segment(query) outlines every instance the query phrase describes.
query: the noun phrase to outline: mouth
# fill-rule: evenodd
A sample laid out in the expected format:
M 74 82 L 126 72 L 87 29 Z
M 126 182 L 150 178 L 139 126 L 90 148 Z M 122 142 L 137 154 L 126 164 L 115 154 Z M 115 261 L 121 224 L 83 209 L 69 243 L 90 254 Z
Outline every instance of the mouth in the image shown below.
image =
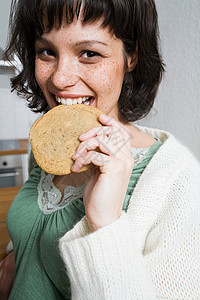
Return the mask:
M 94 97 L 90 96 L 81 97 L 73 98 L 64 98 L 57 96 L 55 96 L 55 99 L 59 106 L 59 104 L 60 104 L 69 106 L 79 104 L 89 105 L 91 106 L 94 101 Z

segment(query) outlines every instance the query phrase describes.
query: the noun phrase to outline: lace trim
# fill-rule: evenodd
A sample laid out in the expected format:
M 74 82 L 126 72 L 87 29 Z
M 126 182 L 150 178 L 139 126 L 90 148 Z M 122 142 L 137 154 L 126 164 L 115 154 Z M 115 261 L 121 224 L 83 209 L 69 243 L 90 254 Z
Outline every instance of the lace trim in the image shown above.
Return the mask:
M 75 199 L 83 197 L 83 194 L 87 181 L 81 186 L 77 187 L 71 186 L 67 186 L 64 191 L 64 195 L 62 200 L 62 195 L 59 189 L 54 186 L 53 181 L 54 175 L 50 174 L 47 173 L 42 170 L 41 171 L 41 177 L 38 186 L 38 205 L 41 211 L 45 214 L 50 214 L 63 208 L 71 203 Z M 133 157 L 135 161 L 135 166 L 141 162 L 145 157 L 145 155 L 149 148 L 145 148 L 139 149 L 135 148 L 131 148 L 131 152 Z
M 71 186 L 67 186 L 64 191 L 64 195 L 62 200 L 62 195 L 59 189 L 58 189 L 54 186 L 53 181 L 54 175 L 50 174 L 47 173 L 42 170 L 41 171 L 41 177 L 38 186 L 38 205 L 41 211 L 45 214 L 51 214 L 51 213 L 59 210 L 68 205 L 74 200 L 78 198 L 83 197 L 83 194 L 87 181 L 81 186 L 77 187 Z
M 150 148 L 133 148 L 132 146 L 131 151 L 131 153 L 134 159 L 134 166 L 137 166 L 146 156 L 146 154 L 149 149 Z

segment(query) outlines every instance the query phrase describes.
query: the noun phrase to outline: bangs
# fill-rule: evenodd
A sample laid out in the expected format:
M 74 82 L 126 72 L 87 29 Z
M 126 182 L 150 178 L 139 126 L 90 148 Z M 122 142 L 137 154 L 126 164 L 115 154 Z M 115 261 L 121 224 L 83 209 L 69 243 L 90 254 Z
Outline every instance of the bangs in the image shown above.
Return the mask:
M 40 37 L 45 30 L 49 31 L 55 26 L 61 27 L 64 18 L 66 24 L 71 24 L 74 19 L 81 19 L 82 22 L 85 23 L 93 22 L 102 18 L 103 19 L 102 24 L 103 27 L 109 26 L 112 31 L 114 26 L 115 20 L 115 14 L 113 5 L 111 1 L 97 0 L 41 0 L 40 5 L 36 13 L 36 18 L 38 21 L 35 27 L 36 36 L 39 35 Z
M 17 56 L 21 64 L 22 68 L 19 73 L 11 79 L 11 84 L 12 90 L 16 90 L 19 95 L 27 99 L 29 107 L 36 112 L 46 112 L 49 108 L 45 98 L 35 78 L 35 42 L 45 31 L 50 31 L 55 27 L 61 27 L 63 22 L 70 24 L 75 20 L 79 19 L 83 23 L 89 23 L 101 21 L 102 27 L 106 27 L 118 38 L 123 42 L 124 49 L 125 63 L 127 60 L 127 54 L 133 54 L 136 50 L 137 45 L 138 60 L 134 70 L 125 74 L 122 90 L 119 100 L 119 111 L 123 120 L 128 121 L 135 121 L 140 119 L 148 113 L 153 104 L 156 93 L 164 70 L 164 66 L 159 51 L 159 33 L 158 28 L 157 13 L 154 0 L 12 0 L 11 5 L 8 42 L 6 50 L 3 58 L 13 63 L 13 53 Z

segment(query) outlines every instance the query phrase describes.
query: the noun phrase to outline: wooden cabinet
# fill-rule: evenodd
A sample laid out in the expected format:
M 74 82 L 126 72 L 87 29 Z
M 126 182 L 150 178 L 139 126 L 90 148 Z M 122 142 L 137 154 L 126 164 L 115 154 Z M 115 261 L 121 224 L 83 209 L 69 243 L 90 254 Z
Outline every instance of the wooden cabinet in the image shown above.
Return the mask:
M 6 219 L 9 208 L 16 195 L 21 188 L 21 186 L 16 186 L 18 187 L 2 188 L 0 190 L 0 261 L 5 257 L 6 253 L 6 247 L 10 239 L 7 229 L 6 223 Z
M 17 140 L 11 140 L 13 141 L 17 141 L 18 145 L 18 146 L 16 149 L 15 147 L 13 148 L 8 146 L 8 148 L 3 149 L 2 150 L 0 146 L 0 155 L 11 155 L 24 154 L 28 153 L 28 139 L 19 139 Z M 9 140 L 5 140 L 5 141 L 0 141 L 0 142 L 4 142 L 7 141 L 9 145 Z
M 9 208 L 16 195 L 21 188 L 21 186 L 15 186 L 13 187 L 6 187 L 0 188 L 0 261 L 3 259 L 6 254 L 6 247 L 10 239 L 7 229 L 6 223 L 6 219 Z M 27 154 L 28 152 L 28 139 L 20 139 L 18 140 L 1 140 L 0 151 L 0 156 L 9 156 L 14 155 Z M 12 142 L 16 142 L 14 141 L 18 142 L 13 144 Z M 17 144 L 17 148 L 16 146 L 15 144 Z M 0 167 L 3 168 L 3 166 Z

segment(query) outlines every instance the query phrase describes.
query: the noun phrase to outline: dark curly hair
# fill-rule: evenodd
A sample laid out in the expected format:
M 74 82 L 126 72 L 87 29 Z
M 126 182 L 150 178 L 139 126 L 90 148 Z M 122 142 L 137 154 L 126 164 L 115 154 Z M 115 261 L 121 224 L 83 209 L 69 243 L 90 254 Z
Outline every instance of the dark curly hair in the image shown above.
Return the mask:
M 46 24 L 44 25 L 44 13 L 48 21 L 48 30 L 50 31 L 58 19 L 60 27 L 65 13 L 67 23 L 72 23 L 75 16 L 79 18 L 81 12 L 84 23 L 96 21 L 103 17 L 102 27 L 108 26 L 112 33 L 118 38 L 122 40 L 126 54 L 133 54 L 136 49 L 136 44 L 138 49 L 138 61 L 136 66 L 132 72 L 126 72 L 120 97 L 118 103 L 120 120 L 124 122 L 135 121 L 140 119 L 148 114 L 153 105 L 157 90 L 164 71 L 164 66 L 159 51 L 159 39 L 157 15 L 155 4 L 153 0 L 103 0 L 99 1 L 95 0 L 12 0 L 10 18 L 10 29 L 9 42 L 5 52 L 5 59 L 12 61 L 13 53 L 17 56 L 22 65 L 22 69 L 19 74 L 11 79 L 11 86 L 13 90 L 17 90 L 19 95 L 26 98 L 29 102 L 28 106 L 35 112 L 46 112 L 48 109 L 48 105 L 40 88 L 36 81 L 34 74 L 35 66 L 35 40 L 43 34 Z

